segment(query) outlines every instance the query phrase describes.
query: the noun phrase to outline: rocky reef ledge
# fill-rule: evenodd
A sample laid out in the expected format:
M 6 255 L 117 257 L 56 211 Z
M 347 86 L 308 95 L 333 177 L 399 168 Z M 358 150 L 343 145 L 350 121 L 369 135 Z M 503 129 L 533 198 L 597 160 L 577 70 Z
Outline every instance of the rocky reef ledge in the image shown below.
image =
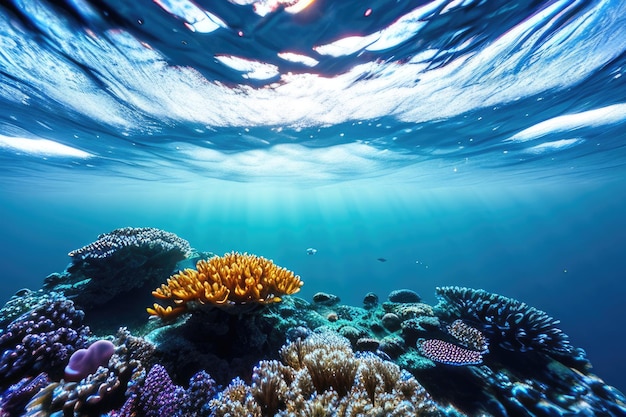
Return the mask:
M 435 288 L 439 303 L 429 306 L 411 289 L 398 289 L 383 299 L 372 293 L 365 294 L 361 306 L 342 305 L 339 295 L 317 292 L 309 302 L 294 295 L 303 284 L 300 277 L 262 257 L 232 252 L 219 257 L 207 252 L 194 252 L 182 238 L 156 229 L 124 228 L 101 236 L 99 240 L 69 254 L 74 259 L 65 272 L 48 277 L 40 290 L 21 290 L 0 309 L 0 417 L 29 416 L 108 416 L 112 417 L 211 416 L 293 417 L 300 416 L 626 416 L 626 397 L 591 372 L 591 366 L 583 350 L 572 345 L 555 320 L 546 313 L 517 300 L 477 289 L 458 287 Z M 115 277 L 115 283 L 102 292 L 108 277 Z

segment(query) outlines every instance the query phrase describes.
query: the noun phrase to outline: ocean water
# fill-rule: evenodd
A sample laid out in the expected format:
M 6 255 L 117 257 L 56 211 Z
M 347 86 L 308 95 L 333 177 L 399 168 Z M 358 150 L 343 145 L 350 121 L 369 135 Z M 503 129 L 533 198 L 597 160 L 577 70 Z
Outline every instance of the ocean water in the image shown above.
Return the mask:
M 0 4 L 0 302 L 22 288 L 38 289 L 48 274 L 63 271 L 70 260 L 68 252 L 96 240 L 98 235 L 123 226 L 156 227 L 178 234 L 197 249 L 222 254 L 233 250 L 261 255 L 296 272 L 306 282 L 298 296 L 309 299 L 319 290 L 337 295 L 346 303 L 358 305 L 371 290 L 383 298 L 394 289 L 409 287 L 434 304 L 436 286 L 455 285 L 480 288 L 526 302 L 558 319 L 574 345 L 585 349 L 597 375 L 626 392 L 626 364 L 623 360 L 626 319 L 626 39 L 626 2 L 616 1 L 420 1 L 140 0 L 129 2 L 108 0 L 12 1 Z

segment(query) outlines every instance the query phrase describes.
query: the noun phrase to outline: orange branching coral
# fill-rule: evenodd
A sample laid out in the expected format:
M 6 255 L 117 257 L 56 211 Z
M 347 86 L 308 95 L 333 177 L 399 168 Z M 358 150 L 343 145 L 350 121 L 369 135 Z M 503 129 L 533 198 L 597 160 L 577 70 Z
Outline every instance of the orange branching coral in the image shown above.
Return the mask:
M 153 308 L 147 308 L 149 314 L 168 319 L 175 317 L 189 309 L 189 303 L 197 302 L 201 304 L 224 305 L 256 303 L 267 304 L 281 301 L 280 295 L 297 293 L 303 284 L 299 277 L 291 271 L 276 265 L 270 260 L 257 256 L 244 253 L 232 252 L 220 257 L 197 261 L 196 270 L 186 269 L 170 277 L 167 282 L 152 292 L 155 297 L 164 300 L 173 301 L 174 305 L 164 307 L 156 303 Z

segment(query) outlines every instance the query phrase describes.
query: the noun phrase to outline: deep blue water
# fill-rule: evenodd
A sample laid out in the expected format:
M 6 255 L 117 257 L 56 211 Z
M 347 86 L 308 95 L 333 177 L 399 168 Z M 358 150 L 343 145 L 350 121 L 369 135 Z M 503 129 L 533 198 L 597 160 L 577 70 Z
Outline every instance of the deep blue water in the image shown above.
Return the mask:
M 21 287 L 38 288 L 47 274 L 62 271 L 69 261 L 67 253 L 120 226 L 154 226 L 176 233 L 198 249 L 222 253 L 237 249 L 265 256 L 299 274 L 306 283 L 299 295 L 309 299 L 317 291 L 331 292 L 356 305 L 369 290 L 384 298 L 393 288 L 412 288 L 434 303 L 434 286 L 459 285 L 484 289 L 524 301 L 560 319 L 573 344 L 586 350 L 598 376 L 626 391 L 626 365 L 622 358 L 625 322 L 626 218 L 626 3 L 619 1 L 316 1 L 300 12 L 277 1 L 105 1 L 13 1 L 0 4 L 0 295 L 3 301 Z M 305 254 L 309 246 L 319 250 L 315 256 Z

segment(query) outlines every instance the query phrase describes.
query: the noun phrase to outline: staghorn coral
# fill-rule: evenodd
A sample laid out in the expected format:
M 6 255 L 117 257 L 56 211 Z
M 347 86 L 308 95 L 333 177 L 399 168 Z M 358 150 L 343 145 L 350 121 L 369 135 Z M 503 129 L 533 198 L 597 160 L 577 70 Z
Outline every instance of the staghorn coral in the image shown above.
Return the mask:
M 475 328 L 470 326 L 459 319 L 446 327 L 450 335 L 451 335 L 465 346 L 470 349 L 478 351 L 482 353 L 487 353 L 489 345 L 488 340 L 481 331 Z
M 173 302 L 174 306 L 169 305 L 165 307 L 155 303 L 153 308 L 147 308 L 149 314 L 166 319 L 171 319 L 188 310 L 193 303 L 216 305 L 267 304 L 281 301 L 280 295 L 296 293 L 303 284 L 299 277 L 289 270 L 277 266 L 273 262 L 262 257 L 234 252 L 226 254 L 222 257 L 215 257 L 208 260 L 200 260 L 196 265 L 196 270 L 186 269 L 170 277 L 165 284 L 155 290 L 152 294 L 157 298 Z
M 558 355 L 573 355 L 574 351 L 565 333 L 557 327 L 559 321 L 551 317 L 544 312 L 519 301 L 482 290 L 459 287 L 437 287 L 436 291 L 443 304 L 443 315 L 449 315 L 469 320 L 481 328 L 492 341 L 496 341 L 499 346 L 506 350 L 523 352 L 531 350 L 535 350 Z

